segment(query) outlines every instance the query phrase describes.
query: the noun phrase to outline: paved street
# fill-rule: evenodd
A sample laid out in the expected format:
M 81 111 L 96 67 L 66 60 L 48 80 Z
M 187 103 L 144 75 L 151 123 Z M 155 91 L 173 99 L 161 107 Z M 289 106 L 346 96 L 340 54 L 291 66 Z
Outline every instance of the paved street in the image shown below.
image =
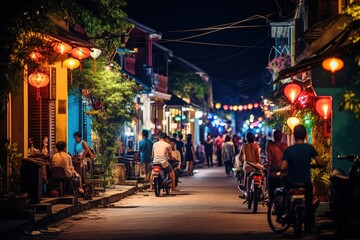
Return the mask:
M 266 219 L 266 208 L 261 206 L 257 214 L 251 213 L 238 197 L 237 183 L 235 178 L 226 178 L 223 168 L 214 167 L 210 169 L 206 168 L 200 168 L 194 176 L 181 178 L 181 192 L 160 197 L 155 197 L 154 192 L 140 192 L 105 208 L 96 208 L 73 216 L 54 225 L 62 230 L 61 234 L 45 236 L 48 239 L 165 239 L 275 239 L 284 238 L 284 236 L 273 234 L 268 226 Z M 311 236 L 305 236 L 305 239 L 311 239 Z M 292 236 L 285 236 L 286 239 Z

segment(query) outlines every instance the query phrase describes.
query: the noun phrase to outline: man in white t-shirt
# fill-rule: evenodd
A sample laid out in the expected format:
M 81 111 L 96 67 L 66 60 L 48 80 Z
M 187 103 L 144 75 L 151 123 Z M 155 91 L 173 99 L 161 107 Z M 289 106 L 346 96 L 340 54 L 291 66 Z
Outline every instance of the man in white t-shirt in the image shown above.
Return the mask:
M 161 164 L 163 169 L 165 173 L 169 175 L 172 181 L 172 191 L 181 191 L 175 187 L 175 174 L 170 164 L 168 163 L 168 159 L 172 159 L 171 151 L 171 145 L 165 141 L 168 134 L 164 133 L 160 133 L 159 137 L 159 141 L 154 143 L 152 150 L 153 165 L 154 164 Z M 150 189 L 152 189 L 152 183 L 153 181 L 151 179 L 150 184 Z

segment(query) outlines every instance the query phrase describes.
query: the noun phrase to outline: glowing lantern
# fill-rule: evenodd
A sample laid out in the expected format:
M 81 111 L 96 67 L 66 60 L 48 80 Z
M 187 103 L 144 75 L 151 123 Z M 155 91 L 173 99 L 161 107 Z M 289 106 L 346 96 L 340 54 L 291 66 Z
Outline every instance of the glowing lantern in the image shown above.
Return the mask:
M 96 59 L 100 56 L 101 52 L 101 50 L 96 48 L 91 48 L 90 56 L 94 59 L 94 73 L 96 73 Z
M 248 108 L 247 104 L 246 106 L 245 104 L 243 107 L 244 110 L 247 110 Z
M 69 58 L 65 60 L 64 63 L 63 63 L 66 68 L 70 70 L 71 74 L 71 85 L 73 82 L 72 70 L 78 68 L 80 65 L 80 61 L 77 59 L 73 58 Z
M 331 114 L 332 108 L 332 98 L 330 97 L 321 97 L 316 101 L 315 106 L 317 112 L 324 120 L 324 131 L 325 137 L 327 134 L 327 130 L 326 121 Z
M 73 49 L 72 48 L 71 54 L 73 57 L 78 59 L 81 60 L 89 57 L 91 52 L 90 49 L 83 47 L 77 47 Z
M 61 69 L 63 66 L 63 55 L 66 54 L 70 53 L 72 50 L 73 49 L 72 46 L 66 43 L 62 42 L 55 42 L 53 45 L 53 50 L 57 53 L 61 55 Z
M 299 125 L 300 121 L 298 118 L 294 117 L 289 117 L 287 120 L 287 124 L 292 131 L 292 132 L 294 131 L 294 127 L 298 125 Z
M 223 108 L 225 111 L 229 109 L 229 106 L 225 104 L 224 106 L 223 104 Z
M 89 57 L 91 52 L 89 48 L 83 47 L 78 47 L 74 48 L 71 52 L 71 55 L 75 58 L 79 59 L 80 61 L 80 71 L 82 71 L 82 67 L 81 60 Z
M 289 83 L 284 89 L 284 93 L 287 98 L 292 102 L 290 103 L 294 103 L 294 102 L 297 98 L 301 92 L 301 87 L 297 84 Z
M 263 119 L 260 115 L 258 118 L 259 123 L 260 122 L 264 121 L 263 120 Z
M 220 103 L 216 103 L 215 106 L 216 109 L 220 109 L 221 108 L 221 104 Z
M 249 105 L 247 106 L 250 111 L 253 107 L 253 104 L 249 103 L 251 104 L 247 104 Z
M 229 106 L 229 110 L 233 110 L 233 106 L 231 106 L 233 105 Z
M 29 82 L 32 86 L 36 88 L 36 99 L 38 100 L 40 97 L 40 88 L 43 87 L 47 86 L 49 83 L 49 77 L 48 75 L 41 72 L 38 72 L 36 71 L 30 75 L 29 78 Z
M 344 63 L 341 59 L 333 57 L 332 58 L 328 58 L 323 61 L 322 63 L 322 67 L 326 70 L 331 72 L 332 74 L 332 85 L 334 85 L 334 73 L 339 70 L 340 70 L 344 67 Z
M 238 106 L 239 111 L 242 111 L 243 110 L 243 106 L 241 105 Z
M 259 104 L 258 103 L 254 103 L 254 108 L 258 108 Z
M 238 106 L 236 105 L 234 105 L 233 108 L 234 111 L 237 111 L 238 110 Z
M 64 54 L 70 53 L 72 51 L 72 47 L 68 44 L 63 42 L 57 42 L 53 44 L 53 50 L 59 54 L 63 55 Z
M 29 56 L 31 59 L 32 60 L 35 62 L 37 62 L 43 58 L 43 55 L 41 53 L 33 51 L 34 52 L 31 52 Z

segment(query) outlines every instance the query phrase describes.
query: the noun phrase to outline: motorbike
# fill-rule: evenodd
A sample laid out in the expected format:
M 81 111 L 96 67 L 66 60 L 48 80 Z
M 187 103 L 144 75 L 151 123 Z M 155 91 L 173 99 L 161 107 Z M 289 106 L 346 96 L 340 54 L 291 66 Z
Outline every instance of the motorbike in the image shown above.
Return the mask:
M 292 185 L 288 190 L 283 187 L 275 189 L 275 197 L 270 203 L 268 207 L 267 216 L 267 220 L 269 225 L 273 232 L 278 233 L 283 233 L 287 231 L 293 225 L 294 234 L 297 238 L 301 236 L 303 228 L 303 224 L 305 223 L 306 201 L 306 193 L 305 184 L 301 183 L 297 183 Z M 313 211 L 316 211 L 317 206 L 316 203 L 313 206 Z M 310 168 L 319 168 L 322 166 L 314 165 Z M 281 178 L 281 171 L 276 174 Z
M 172 187 L 172 181 L 169 175 L 165 173 L 165 172 L 161 164 L 154 164 L 152 167 L 152 171 L 151 171 L 153 182 L 153 187 L 155 195 L 155 196 L 159 197 L 161 195 L 161 191 L 165 192 L 166 194 L 170 194 L 170 190 Z M 176 168 L 178 163 L 177 161 L 169 160 L 169 164 L 175 169 Z M 178 178 L 179 177 L 175 176 L 175 184 L 177 187 L 178 183 Z
M 247 187 L 243 187 L 243 185 L 239 185 L 239 189 L 242 194 L 238 197 L 245 199 L 244 204 L 247 204 L 248 209 L 251 209 L 253 213 L 257 213 L 259 203 L 260 203 L 264 206 L 266 205 L 267 199 L 266 176 L 266 171 L 263 166 L 262 164 L 260 168 L 259 165 L 253 164 L 251 162 L 247 162 L 247 163 L 255 168 L 255 171 L 251 172 L 247 178 L 245 186 L 249 186 Z
M 357 229 L 360 225 L 360 179 L 360 155 L 352 154 L 347 155 L 339 155 L 337 159 L 346 160 L 354 163 L 350 168 L 348 175 L 341 170 L 337 169 L 333 169 L 330 178 L 329 205 L 329 209 L 328 213 L 331 219 L 335 220 L 338 226 L 338 230 L 347 234 L 349 229 Z

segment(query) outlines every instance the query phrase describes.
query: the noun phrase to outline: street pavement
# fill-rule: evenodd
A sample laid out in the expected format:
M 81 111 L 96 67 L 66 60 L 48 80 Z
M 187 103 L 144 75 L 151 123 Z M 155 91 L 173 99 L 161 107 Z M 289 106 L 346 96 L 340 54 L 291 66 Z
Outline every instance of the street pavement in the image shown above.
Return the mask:
M 257 214 L 252 213 L 238 196 L 237 182 L 234 177 L 226 178 L 224 168 L 220 167 L 206 168 L 198 168 L 193 176 L 182 177 L 179 186 L 182 191 L 156 197 L 153 192 L 142 191 L 105 207 L 91 209 L 69 217 L 51 226 L 60 229 L 60 233 L 39 236 L 25 237 L 21 239 L 70 239 L 74 240 L 87 239 L 124 239 L 128 240 L 135 239 L 166 239 L 170 240 L 187 239 L 205 239 L 209 240 L 216 239 L 222 240 L 239 239 L 282 239 L 293 238 L 291 228 L 284 234 L 276 234 L 271 231 L 266 220 L 266 207 L 260 206 Z M 304 235 L 301 239 L 317 239 L 312 235 Z

